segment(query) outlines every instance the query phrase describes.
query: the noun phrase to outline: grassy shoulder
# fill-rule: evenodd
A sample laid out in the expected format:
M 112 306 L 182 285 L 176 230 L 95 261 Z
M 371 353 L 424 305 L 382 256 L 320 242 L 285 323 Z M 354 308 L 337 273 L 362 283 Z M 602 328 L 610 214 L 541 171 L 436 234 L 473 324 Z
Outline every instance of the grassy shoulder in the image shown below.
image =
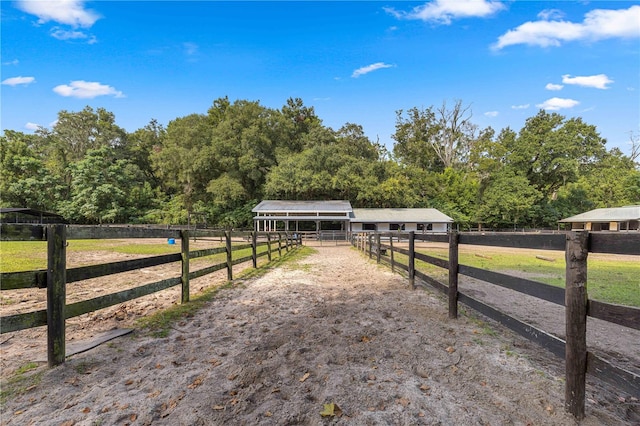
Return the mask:
M 7 400 L 12 397 L 28 391 L 36 386 L 41 382 L 43 374 L 46 372 L 45 367 L 39 368 L 39 364 L 34 362 L 30 362 L 23 365 L 19 368 L 8 378 L 3 378 L 0 384 L 0 411 L 4 406 Z

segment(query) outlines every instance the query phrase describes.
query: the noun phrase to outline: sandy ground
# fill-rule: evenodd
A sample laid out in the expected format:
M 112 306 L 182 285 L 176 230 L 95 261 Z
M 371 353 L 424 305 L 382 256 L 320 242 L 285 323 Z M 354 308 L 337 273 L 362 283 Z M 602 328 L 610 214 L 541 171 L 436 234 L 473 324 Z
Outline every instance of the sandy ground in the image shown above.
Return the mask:
M 323 246 L 313 255 L 296 264 L 275 268 L 260 278 L 238 281 L 192 318 L 176 324 L 167 338 L 154 338 L 140 330 L 68 359 L 65 364 L 47 371 L 45 365 L 30 373 L 44 372 L 41 383 L 12 398 L 2 408 L 0 424 L 7 425 L 126 425 L 310 424 L 399 425 L 430 424 L 552 425 L 577 424 L 563 409 L 564 389 L 561 360 L 509 331 L 478 316 L 464 316 L 456 320 L 448 320 L 445 299 L 430 290 L 409 290 L 406 279 L 370 261 L 349 246 Z M 170 290 L 79 318 L 69 325 L 71 338 L 82 339 L 101 329 L 130 326 L 135 318 L 177 301 L 178 291 Z M 640 424 L 639 400 L 600 383 L 590 382 L 587 389 L 587 425 Z M 35 329 L 1 336 L 3 377 L 43 349 L 44 329 Z M 203 288 L 221 280 L 221 276 L 200 278 L 192 288 Z M 151 274 L 171 273 L 154 270 Z

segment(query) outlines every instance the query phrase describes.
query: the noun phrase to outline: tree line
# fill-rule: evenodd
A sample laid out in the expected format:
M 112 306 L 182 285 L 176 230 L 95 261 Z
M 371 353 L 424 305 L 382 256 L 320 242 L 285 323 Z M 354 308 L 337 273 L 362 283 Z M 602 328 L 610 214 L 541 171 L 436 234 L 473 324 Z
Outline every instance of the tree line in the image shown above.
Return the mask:
M 6 129 L 0 139 L 0 206 L 5 207 L 25 207 L 59 213 L 73 223 L 136 223 L 185 224 L 192 215 L 206 218 L 208 225 L 239 228 L 252 225 L 252 208 L 262 199 L 305 200 L 338 199 L 349 200 L 354 207 L 434 207 L 453 218 L 463 228 L 556 227 L 558 220 L 593 208 L 640 204 L 640 170 L 637 163 L 638 143 L 634 143 L 630 157 L 615 148 L 608 150 L 596 127 L 581 120 L 543 111 L 527 119 L 521 130 L 481 128 L 473 124 L 471 109 L 458 100 L 453 104 L 397 111 L 392 150 L 368 138 L 359 124 L 347 123 L 337 130 L 325 126 L 313 109 L 297 98 L 289 98 L 281 109 L 267 108 L 257 101 L 216 99 L 205 114 L 193 114 L 171 120 L 165 128 L 155 120 L 130 134 L 117 125 L 114 114 L 102 108 L 86 107 L 80 112 L 60 111 L 52 129 L 39 128 L 33 135 Z

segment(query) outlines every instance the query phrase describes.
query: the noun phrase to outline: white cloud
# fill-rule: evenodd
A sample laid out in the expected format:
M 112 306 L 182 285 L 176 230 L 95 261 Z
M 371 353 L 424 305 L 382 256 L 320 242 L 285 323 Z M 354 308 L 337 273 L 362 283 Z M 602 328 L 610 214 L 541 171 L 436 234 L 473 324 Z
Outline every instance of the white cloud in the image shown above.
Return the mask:
M 17 76 L 19 77 L 14 77 L 8 78 L 2 81 L 2 85 L 14 86 L 21 85 L 28 85 L 36 81 L 34 77 L 27 77 Z
M 2 65 L 17 65 L 19 64 L 19 60 L 17 59 L 13 59 L 15 60 L 3 62 Z
M 498 111 L 489 111 L 484 113 L 484 115 L 488 117 L 496 117 L 500 114 L 499 113 Z
M 557 9 L 546 9 L 542 11 L 537 15 L 540 19 L 545 20 L 560 19 L 564 17 L 564 13 L 561 11 Z
M 604 74 L 600 74 L 591 76 L 578 76 L 572 77 L 568 74 L 562 76 L 562 81 L 566 84 L 575 85 L 600 89 L 604 90 L 609 88 L 607 85 L 614 82 L 610 79 Z
M 640 37 L 640 5 L 634 5 L 627 9 L 612 10 L 596 9 L 585 14 L 584 22 L 578 23 L 569 22 L 555 19 L 557 15 L 551 14 L 545 16 L 549 18 L 554 18 L 554 20 L 547 19 L 542 15 L 543 20 L 532 22 L 527 22 L 508 32 L 499 37 L 497 42 L 491 47 L 498 50 L 510 45 L 523 44 L 542 47 L 559 46 L 565 42 L 581 40 L 600 40 L 610 38 L 633 38 Z
M 554 97 L 547 100 L 540 104 L 535 105 L 542 109 L 555 111 L 556 110 L 571 108 L 578 105 L 580 102 L 572 99 L 567 99 Z
M 197 44 L 189 42 L 186 42 L 182 44 L 186 55 L 188 56 L 192 56 L 198 53 L 199 48 Z
M 416 7 L 409 12 L 397 11 L 392 8 L 385 8 L 385 11 L 399 19 L 409 19 L 420 20 L 439 23 L 447 25 L 454 19 L 476 17 L 486 17 L 494 14 L 505 8 L 504 4 L 498 1 L 488 0 L 435 0 Z
M 84 1 L 80 0 L 52 0 L 42 1 L 20 0 L 16 3 L 18 8 L 27 13 L 37 16 L 40 24 L 52 21 L 75 27 L 90 28 L 101 16 L 93 11 L 84 8 Z
M 91 99 L 100 96 L 113 96 L 117 98 L 125 97 L 123 93 L 108 85 L 104 85 L 98 82 L 89 82 L 81 80 L 73 81 L 68 85 L 59 85 L 54 87 L 53 91 L 58 94 L 65 97 L 73 97 L 83 99 Z
M 29 122 L 27 122 L 24 126 L 25 129 L 28 130 L 34 131 L 41 127 L 41 126 L 35 123 Z
M 558 91 L 562 90 L 564 86 L 560 84 L 558 84 L 548 83 L 545 87 L 546 90 L 554 91 Z
M 524 104 L 520 105 L 514 105 L 510 107 L 515 110 L 528 109 L 530 106 L 530 104 Z
M 362 75 L 364 75 L 377 70 L 381 69 L 394 67 L 394 65 L 386 64 L 383 62 L 378 62 L 373 64 L 356 69 L 352 74 L 351 77 L 356 78 L 357 78 Z
M 51 36 L 59 40 L 87 40 L 88 44 L 93 44 L 97 42 L 95 36 L 76 30 L 66 30 L 59 27 L 53 27 L 50 32 Z

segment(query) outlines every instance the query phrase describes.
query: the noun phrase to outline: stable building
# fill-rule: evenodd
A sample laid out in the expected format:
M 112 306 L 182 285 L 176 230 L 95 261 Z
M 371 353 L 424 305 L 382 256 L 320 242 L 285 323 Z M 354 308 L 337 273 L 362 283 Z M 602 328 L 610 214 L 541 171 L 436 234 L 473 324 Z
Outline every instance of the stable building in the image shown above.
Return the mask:
M 412 231 L 424 233 L 429 233 L 433 232 L 446 233 L 454 221 L 448 216 L 434 208 L 371 208 L 353 209 L 349 201 L 341 200 L 317 201 L 294 201 L 264 200 L 253 209 L 254 217 L 254 229 L 259 232 L 288 231 L 292 232 L 313 231 L 317 232 L 324 231 L 364 232 L 369 231 Z
M 560 220 L 559 222 L 569 224 L 571 230 L 604 231 L 640 231 L 640 205 L 627 206 L 614 208 L 599 208 Z
M 387 231 L 403 231 L 408 232 L 412 231 L 420 233 L 446 233 L 454 221 L 452 218 L 433 208 L 363 208 L 361 209 L 353 209 L 350 226 L 351 232 L 376 231 L 382 232 Z
M 317 201 L 295 201 L 263 200 L 251 211 L 255 214 L 254 219 L 254 229 L 259 232 L 288 231 L 296 232 L 303 231 L 339 230 L 344 231 L 349 230 L 350 217 L 352 210 L 350 202 L 343 200 Z
M 64 217 L 58 214 L 29 208 L 0 208 L 0 223 L 11 224 L 67 224 L 68 222 Z

